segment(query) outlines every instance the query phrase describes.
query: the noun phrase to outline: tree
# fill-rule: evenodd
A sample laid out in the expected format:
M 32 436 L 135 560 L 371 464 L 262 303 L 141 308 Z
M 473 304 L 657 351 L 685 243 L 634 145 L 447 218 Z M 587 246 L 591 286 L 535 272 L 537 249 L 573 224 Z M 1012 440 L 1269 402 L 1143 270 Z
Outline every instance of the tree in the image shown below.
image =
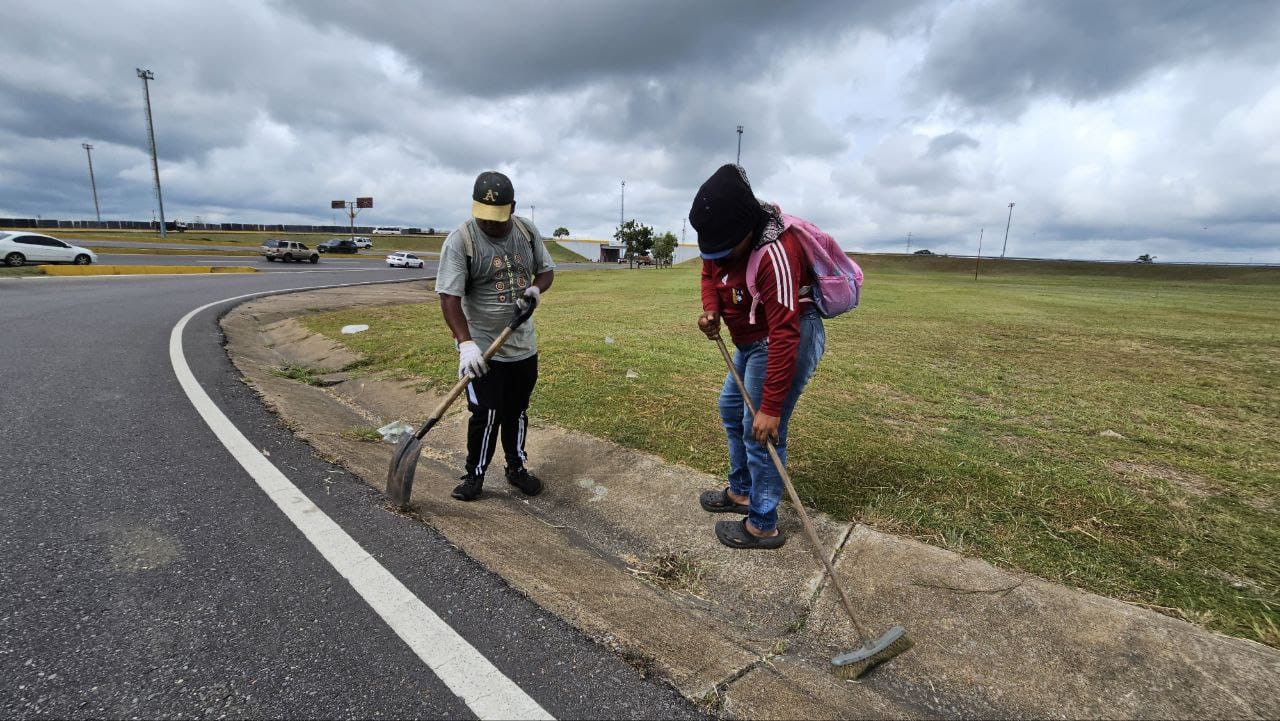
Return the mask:
M 1153 263 L 1156 257 L 1149 254 L 1144 253 L 1137 258 L 1135 262 L 1142 263 Z
M 635 255 L 648 253 L 654 244 L 654 236 L 652 227 L 638 223 L 634 218 L 625 222 L 615 233 L 615 239 L 626 246 L 626 256 L 629 261 L 629 266 L 634 267 Z
M 556 238 L 562 237 L 566 237 L 570 235 L 570 233 L 568 229 L 562 226 L 556 228 L 552 236 Z
M 668 230 L 654 240 L 653 247 L 653 253 L 655 262 L 659 268 L 664 266 L 670 267 L 675 249 L 678 243 L 676 236 Z

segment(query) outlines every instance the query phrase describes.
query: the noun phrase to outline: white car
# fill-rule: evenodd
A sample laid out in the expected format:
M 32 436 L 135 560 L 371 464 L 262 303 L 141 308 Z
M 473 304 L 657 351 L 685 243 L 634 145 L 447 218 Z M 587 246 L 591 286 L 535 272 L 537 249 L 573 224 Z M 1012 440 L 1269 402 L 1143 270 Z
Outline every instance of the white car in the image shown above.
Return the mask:
M 362 249 L 373 248 L 373 243 L 368 237 L 356 236 L 352 238 L 358 248 Z
M 0 259 L 6 265 L 12 267 L 22 266 L 27 263 L 73 263 L 79 265 L 87 265 L 98 261 L 98 255 L 87 248 L 71 245 L 61 240 L 46 235 L 20 232 L 0 232 Z
M 371 234 L 376 235 L 401 235 L 401 229 L 397 227 L 375 227 Z
M 389 267 L 397 267 L 424 268 L 424 261 L 412 253 L 404 252 L 396 252 L 386 256 L 386 262 Z

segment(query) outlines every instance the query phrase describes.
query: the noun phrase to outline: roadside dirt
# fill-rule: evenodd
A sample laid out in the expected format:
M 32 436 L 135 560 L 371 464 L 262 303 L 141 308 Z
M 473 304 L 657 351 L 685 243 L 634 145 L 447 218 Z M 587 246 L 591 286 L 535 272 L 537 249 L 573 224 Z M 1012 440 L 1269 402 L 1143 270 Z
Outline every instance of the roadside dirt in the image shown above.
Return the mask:
M 528 438 L 531 466 L 547 483 L 547 491 L 532 500 L 519 495 L 494 472 L 479 502 L 464 504 L 448 498 L 466 454 L 460 405 L 427 437 L 412 498 L 414 514 L 532 599 L 717 714 L 745 718 L 1062 717 L 1263 718 L 1280 716 L 1280 654 L 1260 644 L 1222 636 L 1156 613 L 1001 569 L 971 558 L 820 515 L 814 519 L 848 583 L 863 624 L 881 632 L 896 622 L 906 625 L 917 647 L 856 683 L 838 681 L 826 671 L 830 654 L 858 646 L 855 633 L 809 552 L 791 508 L 783 512 L 782 527 L 792 538 L 778 553 L 734 552 L 717 543 L 711 529 L 715 520 L 696 505 L 697 492 L 720 485 L 719 479 L 589 436 L 538 424 Z M 337 343 L 309 334 L 292 318 L 324 309 L 433 301 L 425 282 L 305 292 L 255 301 L 235 308 L 222 321 L 231 358 L 264 400 L 299 437 L 381 490 L 392 446 L 353 439 L 345 430 L 399 420 L 418 423 L 438 400 L 414 381 L 347 376 L 340 371 L 359 359 Z M 315 387 L 277 376 L 272 370 L 291 364 L 329 372 L 330 386 Z

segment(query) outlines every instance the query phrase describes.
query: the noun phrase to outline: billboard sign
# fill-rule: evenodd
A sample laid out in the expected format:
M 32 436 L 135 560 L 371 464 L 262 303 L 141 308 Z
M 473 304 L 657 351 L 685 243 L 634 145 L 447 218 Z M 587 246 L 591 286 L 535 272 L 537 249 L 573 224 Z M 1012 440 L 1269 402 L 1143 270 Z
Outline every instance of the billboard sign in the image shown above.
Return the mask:
M 356 204 L 358 208 L 373 208 L 373 197 L 357 197 Z
M 344 209 L 346 204 L 344 200 L 331 200 L 331 209 Z

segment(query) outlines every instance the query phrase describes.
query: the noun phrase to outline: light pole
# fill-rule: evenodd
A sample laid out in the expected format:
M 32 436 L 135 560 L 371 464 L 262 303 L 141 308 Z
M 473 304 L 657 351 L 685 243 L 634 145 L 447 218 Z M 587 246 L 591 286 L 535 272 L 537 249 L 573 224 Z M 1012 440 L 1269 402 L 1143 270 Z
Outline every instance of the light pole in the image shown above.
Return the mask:
M 619 230 L 621 230 L 624 222 L 625 208 L 625 180 L 621 180 L 620 201 L 620 209 Z
M 98 198 L 96 190 L 96 183 L 92 163 L 91 151 L 93 146 L 87 143 L 82 143 L 82 147 L 86 150 L 86 154 L 88 159 L 88 165 L 95 208 L 95 213 L 98 224 L 101 222 L 100 210 Z
M 975 281 L 977 281 L 979 272 L 981 256 L 982 241 L 985 229 L 984 227 L 980 229 L 980 237 L 977 257 L 975 261 Z
M 741 148 L 742 138 L 744 127 L 741 125 L 737 125 L 736 130 L 738 138 L 737 159 L 736 163 L 740 165 Z
M 912 233 L 910 231 L 907 237 L 906 250 L 907 254 L 910 254 L 911 240 Z
M 531 222 L 536 223 L 536 205 L 531 204 L 530 209 L 531 207 Z
M 1009 228 L 1011 224 L 1011 218 L 1012 210 L 1015 204 L 1013 201 L 1008 204 L 1009 211 L 1004 242 L 1002 249 L 1001 258 L 1003 259 L 1006 253 Z
M 143 82 L 147 119 L 149 140 L 151 150 L 156 199 L 159 207 L 160 223 L 160 232 L 162 239 L 166 237 L 166 232 L 161 189 L 153 121 L 149 93 L 149 80 L 154 79 L 154 74 L 148 69 L 141 69 L 136 69 L 137 75 Z

